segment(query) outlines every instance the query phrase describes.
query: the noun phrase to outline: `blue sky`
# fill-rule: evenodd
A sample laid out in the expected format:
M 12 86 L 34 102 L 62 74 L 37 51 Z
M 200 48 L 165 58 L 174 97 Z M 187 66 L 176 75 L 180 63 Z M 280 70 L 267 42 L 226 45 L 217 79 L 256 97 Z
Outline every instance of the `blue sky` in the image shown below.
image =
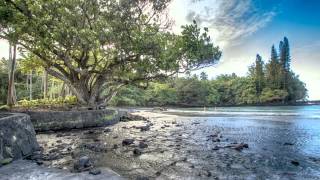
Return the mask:
M 220 62 L 216 66 L 201 70 L 208 73 L 212 78 L 220 74 L 231 73 L 235 73 L 241 76 L 246 75 L 248 66 L 254 62 L 257 52 L 263 57 L 264 61 L 268 61 L 270 56 L 270 49 L 273 44 L 277 47 L 279 42 L 285 36 L 288 36 L 291 48 L 292 64 L 293 71 L 300 75 L 301 80 L 305 82 L 309 91 L 309 99 L 320 99 L 320 59 L 320 0 L 173 0 L 169 13 L 175 22 L 173 30 L 179 32 L 181 25 L 189 23 L 194 19 L 204 27 L 209 27 L 214 42 L 222 48 L 223 52 L 223 56 Z

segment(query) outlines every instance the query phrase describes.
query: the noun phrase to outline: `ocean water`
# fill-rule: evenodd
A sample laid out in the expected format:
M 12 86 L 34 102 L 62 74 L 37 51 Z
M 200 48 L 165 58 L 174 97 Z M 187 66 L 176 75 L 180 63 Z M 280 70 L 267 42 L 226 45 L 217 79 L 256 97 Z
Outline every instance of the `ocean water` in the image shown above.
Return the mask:
M 250 180 L 261 179 L 279 180 L 286 179 L 291 180 L 320 179 L 320 106 L 276 106 L 271 107 L 251 107 L 171 108 L 163 112 L 154 112 L 151 108 L 131 109 L 148 118 L 148 121 L 137 121 L 121 122 L 109 127 L 107 132 L 102 128 L 94 128 L 87 131 L 81 130 L 63 133 L 58 138 L 55 133 L 51 134 L 41 134 L 37 135 L 40 144 L 44 146 L 46 152 L 57 147 L 50 142 L 57 142 L 61 140 L 71 147 L 73 152 L 70 154 L 84 153 L 93 158 L 96 167 L 101 168 L 108 167 L 128 179 L 135 179 L 139 177 L 147 177 L 151 179 L 217 179 L 221 180 L 246 179 Z M 52 162 L 54 166 L 64 168 L 72 167 L 72 157 L 69 153 L 64 158 Z M 84 148 L 88 144 L 106 147 L 108 151 L 97 152 Z M 240 143 L 245 143 L 249 146 L 239 151 L 231 147 Z M 134 144 L 127 146 L 122 145 L 122 139 L 134 139 Z M 147 144 L 148 148 L 140 148 L 141 154 L 135 154 L 134 149 L 139 148 L 141 142 Z M 150 130 L 142 131 L 136 127 L 150 125 Z M 215 138 L 211 137 L 219 137 L 219 142 Z
M 250 147 L 247 153 L 249 159 L 252 158 L 252 162 L 256 162 L 257 171 L 263 171 L 278 174 L 280 179 L 284 178 L 303 179 L 320 179 L 320 106 L 315 105 L 313 106 L 286 106 L 242 107 L 228 107 L 206 108 L 189 108 L 169 109 L 167 113 L 177 115 L 187 120 L 196 120 L 208 128 L 216 127 L 221 128 L 224 136 L 232 141 L 248 143 Z M 291 161 L 299 161 L 299 168 L 295 169 L 292 164 Z M 286 175 L 280 176 L 287 173 L 294 176 Z

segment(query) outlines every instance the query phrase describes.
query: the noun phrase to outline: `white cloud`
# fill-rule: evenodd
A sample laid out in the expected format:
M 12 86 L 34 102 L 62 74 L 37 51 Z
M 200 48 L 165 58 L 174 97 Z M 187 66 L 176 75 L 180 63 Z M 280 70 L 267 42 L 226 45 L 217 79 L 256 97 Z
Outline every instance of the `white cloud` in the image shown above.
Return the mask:
M 252 0 L 199 0 L 195 1 L 193 0 L 193 4 L 199 8 L 190 9 L 186 17 L 187 21 L 191 22 L 192 20 L 196 20 L 202 26 L 210 27 L 209 28 L 215 40 L 220 46 L 224 47 L 229 46 L 240 43 L 243 38 L 247 37 L 267 25 L 272 19 L 276 14 L 275 9 L 266 10 L 257 8 Z
M 3 58 L 8 58 L 9 54 L 9 46 L 7 42 L 7 41 L 0 39 L 0 59 Z

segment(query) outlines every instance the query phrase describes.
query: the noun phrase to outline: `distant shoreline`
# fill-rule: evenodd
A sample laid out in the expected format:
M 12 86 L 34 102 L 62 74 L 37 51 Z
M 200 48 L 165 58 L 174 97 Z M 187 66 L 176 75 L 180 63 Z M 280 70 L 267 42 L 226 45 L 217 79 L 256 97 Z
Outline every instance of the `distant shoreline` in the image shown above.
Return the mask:
M 263 107 L 270 106 L 292 106 L 307 106 L 320 105 L 320 101 L 306 101 L 308 102 L 288 103 L 273 103 L 255 104 L 250 104 L 232 105 L 217 105 L 203 106 L 185 105 L 160 105 L 138 106 L 119 106 L 115 108 L 128 108 L 132 109 L 137 108 L 156 108 L 160 107 L 167 108 L 202 108 L 207 107 L 205 108 L 222 107 L 246 107 L 259 106 Z

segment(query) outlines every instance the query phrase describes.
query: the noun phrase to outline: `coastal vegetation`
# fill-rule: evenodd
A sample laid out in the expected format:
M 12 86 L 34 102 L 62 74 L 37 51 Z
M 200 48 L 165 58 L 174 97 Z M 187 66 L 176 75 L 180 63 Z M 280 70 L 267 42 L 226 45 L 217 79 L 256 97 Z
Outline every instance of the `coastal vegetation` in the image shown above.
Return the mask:
M 13 1 L 9 0 L 0 3 L 1 28 L 0 37 L 9 42 L 9 58 L 0 60 L 0 104 L 27 106 L 59 106 L 80 104 L 82 106 L 96 107 L 108 105 L 119 106 L 192 106 L 243 105 L 276 103 L 281 105 L 307 99 L 307 91 L 305 85 L 291 69 L 291 60 L 289 42 L 286 37 L 280 42 L 278 50 L 272 45 L 270 61 L 263 61 L 261 56 L 257 54 L 255 63 L 249 67 L 247 76 L 241 77 L 234 74 L 218 76 L 214 79 L 208 79 L 208 75 L 204 72 L 199 75 L 191 75 L 192 71 L 211 66 L 217 63 L 223 53 L 214 45 L 209 35 L 208 28 L 200 29 L 195 20 L 192 24 L 183 26 L 180 34 L 175 34 L 170 31 L 170 20 L 166 15 L 165 11 L 170 1 L 123 1 L 109 0 L 89 2 L 77 1 L 56 1 L 32 3 L 28 1 Z
M 279 51 L 272 45 L 270 61 L 264 62 L 261 56 L 257 54 L 255 62 L 248 68 L 248 75 L 244 77 L 237 76 L 236 74 L 229 74 L 220 75 L 213 79 L 209 79 L 207 74 L 203 72 L 199 75 L 191 75 L 188 71 L 184 77 L 170 77 L 160 81 L 146 81 L 149 85 L 143 88 L 133 85 L 127 85 L 120 88 L 116 95 L 108 103 L 108 105 L 119 106 L 208 106 L 231 105 L 277 104 L 286 104 L 306 100 L 307 96 L 307 90 L 305 85 L 294 72 L 290 69 L 291 56 L 290 56 L 288 39 L 284 38 L 280 43 Z M 15 87 L 16 95 L 18 100 L 17 105 L 24 107 L 44 107 L 55 106 L 76 105 L 78 102 L 77 98 L 63 81 L 46 74 L 43 68 L 31 63 L 30 57 L 23 57 L 17 61 L 15 73 Z M 8 81 L 7 60 L 3 59 L 0 62 L 0 79 L 1 83 L 0 94 L 0 103 L 5 104 L 7 99 Z M 109 93 L 106 89 L 102 93 Z
M 248 75 L 244 77 L 240 77 L 235 74 L 227 75 L 221 75 L 209 81 L 207 73 L 202 72 L 200 76 L 187 74 L 185 77 L 179 77 L 171 78 L 163 82 L 151 83 L 147 89 L 140 89 L 132 86 L 128 86 L 122 89 L 116 97 L 111 100 L 112 105 L 146 106 L 150 105 L 155 106 L 164 106 L 168 105 L 179 106 L 206 106 L 229 105 L 248 105 L 271 104 L 287 104 L 296 102 L 306 100 L 307 96 L 307 90 L 304 82 L 300 80 L 298 75 L 293 72 L 290 67 L 291 61 L 289 42 L 285 36 L 282 42 L 281 40 L 278 50 L 272 45 L 270 61 L 264 62 L 261 56 L 258 54 L 255 61 L 248 69 Z

